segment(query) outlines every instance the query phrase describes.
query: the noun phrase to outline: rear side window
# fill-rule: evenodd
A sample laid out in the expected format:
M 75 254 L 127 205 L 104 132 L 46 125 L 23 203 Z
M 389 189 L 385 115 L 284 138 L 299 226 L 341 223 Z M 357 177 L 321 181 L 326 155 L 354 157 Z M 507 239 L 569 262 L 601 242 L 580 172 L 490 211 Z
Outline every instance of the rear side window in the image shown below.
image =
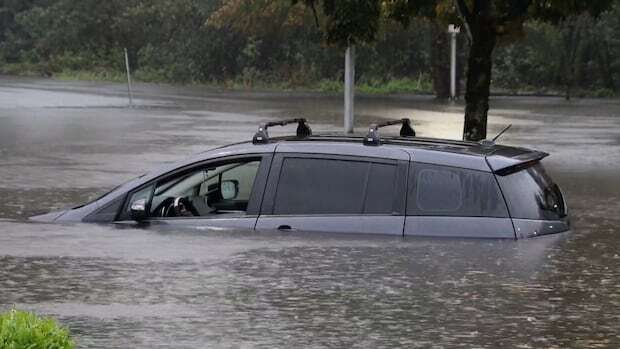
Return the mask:
M 299 158 L 284 158 L 275 199 L 274 214 L 390 214 L 394 212 L 397 165 L 393 164 L 375 163 L 360 161 L 325 159 Z
M 540 162 L 535 165 L 521 171 L 504 176 L 497 176 L 510 209 L 511 214 L 513 218 L 544 220 L 555 220 L 560 219 L 566 216 L 566 209 L 561 191 L 548 175 Z
M 509 217 L 505 203 L 493 174 L 479 171 L 444 166 L 419 163 L 414 163 L 410 171 L 407 211 L 408 215 L 429 216 L 491 217 Z

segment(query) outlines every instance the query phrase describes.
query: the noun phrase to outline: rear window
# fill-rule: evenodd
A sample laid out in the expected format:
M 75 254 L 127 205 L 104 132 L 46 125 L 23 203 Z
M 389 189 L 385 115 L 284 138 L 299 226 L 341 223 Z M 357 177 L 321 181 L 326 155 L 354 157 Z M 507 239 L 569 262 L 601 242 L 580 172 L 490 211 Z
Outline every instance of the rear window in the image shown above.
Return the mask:
M 407 207 L 407 215 L 428 216 L 492 217 L 508 217 L 506 206 L 494 176 L 490 173 L 478 171 L 445 166 L 420 163 L 416 163 L 411 166 Z
M 566 209 L 561 191 L 557 184 L 555 184 L 546 172 L 542 164 L 536 163 L 535 165 L 515 173 L 503 176 L 497 176 L 499 182 L 501 186 L 513 218 L 544 220 L 557 220 L 566 216 Z
M 300 158 L 284 158 L 275 200 L 274 214 L 390 214 L 394 211 L 396 182 L 396 164 L 373 163 L 369 162 L 344 160 Z

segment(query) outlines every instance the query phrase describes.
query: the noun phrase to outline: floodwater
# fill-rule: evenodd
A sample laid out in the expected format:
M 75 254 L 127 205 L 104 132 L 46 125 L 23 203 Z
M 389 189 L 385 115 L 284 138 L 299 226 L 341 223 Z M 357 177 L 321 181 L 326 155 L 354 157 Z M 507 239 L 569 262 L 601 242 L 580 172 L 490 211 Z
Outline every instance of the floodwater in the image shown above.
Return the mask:
M 84 202 L 156 165 L 219 145 L 249 139 L 260 121 L 291 116 L 307 116 L 315 131 L 338 130 L 342 111 L 340 98 L 307 93 L 225 93 L 193 87 L 137 85 L 135 107 L 128 108 L 124 85 L 0 77 L 0 311 L 14 307 L 53 316 L 70 328 L 81 348 L 318 347 L 490 347 L 549 348 L 620 347 L 620 100 L 579 100 L 568 102 L 553 98 L 495 98 L 492 102 L 490 134 L 511 123 L 515 125 L 501 140 L 506 144 L 534 147 L 552 154 L 544 163 L 566 193 L 575 229 L 572 233 L 521 241 L 394 238 L 389 236 L 288 233 L 154 231 L 91 225 L 51 225 L 30 223 L 25 219 L 31 215 Z M 356 109 L 358 129 L 380 118 L 412 117 L 419 135 L 459 138 L 463 106 L 439 103 L 426 96 L 360 97 Z

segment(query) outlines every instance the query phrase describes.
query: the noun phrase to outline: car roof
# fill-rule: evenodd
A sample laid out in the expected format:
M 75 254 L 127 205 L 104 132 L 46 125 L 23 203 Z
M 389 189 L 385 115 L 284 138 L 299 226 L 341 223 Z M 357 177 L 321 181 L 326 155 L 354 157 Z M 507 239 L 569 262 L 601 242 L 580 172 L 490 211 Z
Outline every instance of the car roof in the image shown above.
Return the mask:
M 364 145 L 364 135 L 358 134 L 346 135 L 330 133 L 324 133 L 306 137 L 286 136 L 269 138 L 268 144 L 254 144 L 250 141 L 233 144 L 208 151 L 227 151 L 237 153 L 251 153 L 267 145 L 276 146 L 275 152 L 328 154 L 386 158 L 403 160 L 403 152 L 408 154 L 412 161 L 465 168 L 482 171 L 497 171 L 532 161 L 537 161 L 548 155 L 547 153 L 520 147 L 507 146 L 486 142 L 476 142 L 420 137 L 381 136 L 381 145 L 377 146 Z

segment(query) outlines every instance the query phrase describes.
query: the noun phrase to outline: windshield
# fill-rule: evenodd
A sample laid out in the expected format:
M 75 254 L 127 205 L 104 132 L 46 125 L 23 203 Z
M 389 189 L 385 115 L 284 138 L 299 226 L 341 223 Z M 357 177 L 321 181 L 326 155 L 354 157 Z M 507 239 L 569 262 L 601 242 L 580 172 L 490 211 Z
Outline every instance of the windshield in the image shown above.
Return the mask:
M 92 203 L 100 200 L 106 197 L 110 194 L 112 193 L 123 186 L 145 176 L 147 174 L 146 173 L 139 176 L 133 178 L 127 181 L 126 182 L 116 186 L 112 189 L 108 191 L 94 199 L 84 204 L 79 205 L 72 208 L 73 209 L 75 209 L 80 208 Z
M 507 201 L 512 218 L 547 220 L 557 220 L 566 216 L 567 212 L 562 194 L 560 188 L 553 181 L 546 172 L 542 164 L 538 162 L 534 165 L 518 172 L 503 176 L 497 176 Z

